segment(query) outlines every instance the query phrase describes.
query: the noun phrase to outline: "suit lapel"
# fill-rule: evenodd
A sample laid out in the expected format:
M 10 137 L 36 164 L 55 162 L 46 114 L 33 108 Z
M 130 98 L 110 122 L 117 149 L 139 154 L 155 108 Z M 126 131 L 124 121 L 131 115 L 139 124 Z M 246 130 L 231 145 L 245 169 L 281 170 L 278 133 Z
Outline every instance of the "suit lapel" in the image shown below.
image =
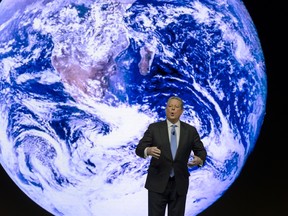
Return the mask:
M 163 140 L 162 148 L 161 150 L 164 155 L 168 158 L 172 160 L 172 154 L 170 144 L 169 136 L 167 127 L 167 122 L 165 121 L 164 120 L 160 127 L 159 130 L 160 128 L 160 133 L 159 133 L 161 137 L 162 142 Z
M 186 134 L 186 129 L 184 125 L 183 125 L 181 121 L 180 122 L 180 134 L 178 146 L 175 157 L 176 158 L 178 153 L 181 149 L 182 148 L 183 148 L 185 136 L 187 133 Z

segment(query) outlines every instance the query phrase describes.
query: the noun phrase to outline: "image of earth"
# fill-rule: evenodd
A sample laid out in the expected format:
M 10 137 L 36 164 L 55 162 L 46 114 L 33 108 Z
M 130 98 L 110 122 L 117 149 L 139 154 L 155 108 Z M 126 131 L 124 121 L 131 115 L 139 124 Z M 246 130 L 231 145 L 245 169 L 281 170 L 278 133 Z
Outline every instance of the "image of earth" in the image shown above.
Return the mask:
M 253 22 L 241 0 L 223 1 L 185 0 L 63 0 L 3 0 L 0 4 L 0 163 L 11 179 L 28 197 L 53 215 L 118 216 L 147 216 L 147 191 L 144 187 L 149 159 L 138 158 L 135 153 L 136 145 L 150 123 L 165 119 L 165 107 L 167 99 L 173 95 L 180 96 L 184 102 L 184 110 L 181 120 L 195 126 L 200 135 L 208 154 L 205 165 L 200 168 L 190 168 L 190 182 L 186 205 L 186 216 L 197 215 L 218 200 L 238 177 L 258 138 L 265 114 L 267 87 L 266 71 L 262 48 Z

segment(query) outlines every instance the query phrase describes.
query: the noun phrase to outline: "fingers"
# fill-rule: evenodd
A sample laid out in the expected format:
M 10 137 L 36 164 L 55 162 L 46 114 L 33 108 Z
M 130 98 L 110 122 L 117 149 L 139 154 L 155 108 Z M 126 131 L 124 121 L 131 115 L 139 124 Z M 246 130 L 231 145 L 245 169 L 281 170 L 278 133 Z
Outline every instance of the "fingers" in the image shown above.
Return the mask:
M 156 147 L 150 147 L 148 150 L 148 154 L 155 158 L 159 159 L 161 152 L 161 150 Z
M 186 164 L 190 167 L 192 167 L 197 165 L 198 166 L 202 166 L 203 164 L 203 162 L 201 158 L 197 156 L 194 156 L 193 160 L 187 163 L 189 164 Z
M 196 164 L 197 166 L 196 161 L 193 160 L 187 163 L 189 164 L 186 164 L 190 167 L 196 166 Z

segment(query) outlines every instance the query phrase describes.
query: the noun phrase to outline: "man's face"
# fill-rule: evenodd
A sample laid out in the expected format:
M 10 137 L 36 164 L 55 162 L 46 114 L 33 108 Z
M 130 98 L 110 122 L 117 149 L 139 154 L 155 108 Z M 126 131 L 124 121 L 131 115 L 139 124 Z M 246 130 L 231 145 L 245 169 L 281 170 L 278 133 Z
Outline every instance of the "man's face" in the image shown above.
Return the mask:
M 181 107 L 181 102 L 176 99 L 171 99 L 168 103 L 166 107 L 166 116 L 169 121 L 173 123 L 176 123 L 179 119 L 183 112 L 182 108 Z

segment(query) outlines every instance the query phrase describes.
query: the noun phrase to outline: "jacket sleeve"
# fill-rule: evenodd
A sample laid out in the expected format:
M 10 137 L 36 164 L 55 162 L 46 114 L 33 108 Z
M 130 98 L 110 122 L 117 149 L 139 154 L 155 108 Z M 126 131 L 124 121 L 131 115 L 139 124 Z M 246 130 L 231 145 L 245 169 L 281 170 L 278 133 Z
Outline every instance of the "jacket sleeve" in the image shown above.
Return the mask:
M 145 131 L 143 136 L 140 140 L 137 146 L 135 151 L 138 156 L 140 157 L 145 158 L 145 156 L 144 152 L 146 148 L 152 146 L 152 140 L 151 125 L 149 125 L 147 130 Z
M 200 138 L 199 134 L 195 128 L 194 127 L 193 136 L 193 141 L 194 145 L 193 146 L 193 150 L 192 148 L 194 155 L 195 155 L 201 158 L 203 162 L 203 165 L 206 159 L 207 153 L 207 152 L 203 144 L 203 143 Z

